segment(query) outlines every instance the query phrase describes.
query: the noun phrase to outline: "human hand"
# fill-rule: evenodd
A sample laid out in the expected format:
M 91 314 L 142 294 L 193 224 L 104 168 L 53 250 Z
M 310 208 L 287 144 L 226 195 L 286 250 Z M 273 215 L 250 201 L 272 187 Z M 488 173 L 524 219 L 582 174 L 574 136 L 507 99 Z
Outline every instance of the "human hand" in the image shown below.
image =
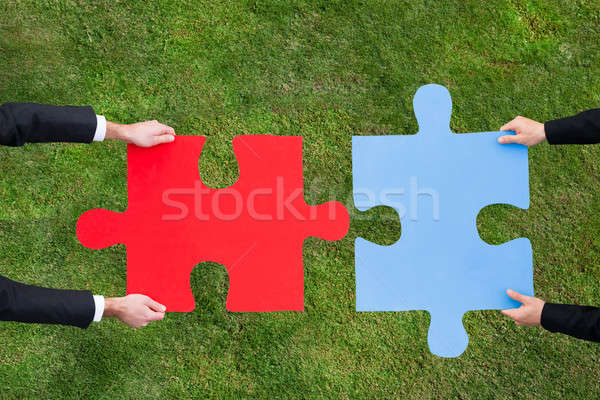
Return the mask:
M 175 140 L 175 133 L 174 129 L 155 120 L 124 125 L 108 121 L 107 120 L 106 138 L 121 140 L 127 143 L 131 143 L 141 147 L 152 147 L 159 144 L 171 142 Z
M 509 309 L 501 311 L 504 315 L 514 320 L 515 323 L 520 326 L 536 326 L 540 325 L 542 312 L 545 302 L 542 300 L 537 298 L 524 295 L 510 289 L 507 291 L 507 295 L 513 299 L 522 303 L 522 305 L 518 308 Z
M 501 131 L 515 131 L 517 135 L 505 135 L 498 138 L 498 142 L 502 144 L 512 143 L 516 143 L 528 146 L 532 146 L 543 142 L 546 138 L 544 124 L 521 116 L 518 116 L 511 121 L 507 123 L 500 128 Z
M 116 298 L 109 298 L 105 299 L 105 307 L 103 317 L 114 317 L 133 328 L 143 327 L 154 321 L 161 320 L 164 318 L 166 307 L 144 295 L 138 294 L 131 294 L 124 297 Z

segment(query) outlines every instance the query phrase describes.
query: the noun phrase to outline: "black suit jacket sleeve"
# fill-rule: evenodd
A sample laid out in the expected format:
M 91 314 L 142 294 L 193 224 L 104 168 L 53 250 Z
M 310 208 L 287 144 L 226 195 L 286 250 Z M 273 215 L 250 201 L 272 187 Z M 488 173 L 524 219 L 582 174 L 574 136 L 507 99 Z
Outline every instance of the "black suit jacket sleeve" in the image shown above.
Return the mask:
M 0 145 L 20 146 L 27 142 L 74 142 L 87 143 L 92 142 L 98 120 L 91 106 L 56 106 L 31 103 L 5 103 L 0 106 Z
M 88 143 L 92 141 L 96 129 L 97 119 L 92 107 L 55 106 L 30 103 L 6 103 L 0 106 L 0 145 L 20 146 L 27 142 L 77 142 Z M 96 309 L 91 291 L 56 290 L 22 284 L 0 276 L 0 320 L 36 323 L 45 323 L 71 325 L 86 328 L 91 322 Z
M 592 109 L 570 117 L 549 121 L 544 124 L 546 137 L 550 144 L 588 144 L 600 142 L 600 109 Z
M 63 290 L 51 289 L 22 284 L 0 276 L 0 320 L 33 323 L 40 323 L 70 325 L 82 328 L 87 328 L 93 319 L 95 311 L 95 305 L 91 291 Z
M 585 306 L 562 304 L 546 303 L 542 311 L 541 324 L 544 328 L 552 332 L 558 332 L 582 339 L 600 342 L 600 308 Z M 547 139 L 550 144 L 588 144 L 600 142 L 600 109 L 592 109 L 570 117 L 549 121 L 544 124 Z
M 588 306 L 546 303 L 542 311 L 541 322 L 542 327 L 552 332 L 558 332 L 582 339 L 596 342 L 600 342 L 600 308 Z

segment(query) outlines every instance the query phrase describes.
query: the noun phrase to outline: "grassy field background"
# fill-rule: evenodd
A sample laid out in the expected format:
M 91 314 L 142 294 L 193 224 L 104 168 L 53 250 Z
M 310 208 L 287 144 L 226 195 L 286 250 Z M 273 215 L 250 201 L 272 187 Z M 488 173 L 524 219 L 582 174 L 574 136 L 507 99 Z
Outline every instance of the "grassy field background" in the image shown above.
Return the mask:
M 358 235 L 381 244 L 391 244 L 400 236 L 401 224 L 390 210 L 375 209 L 363 216 L 351 205 L 351 135 L 416 133 L 411 98 L 418 87 L 431 82 L 447 86 L 454 100 L 451 129 L 458 132 L 495 130 L 518 114 L 544 121 L 600 105 L 600 4 L 596 0 L 386 1 L 95 1 L 3 0 L 0 4 L 0 101 L 29 101 L 58 104 L 90 105 L 111 120 L 126 123 L 155 118 L 174 127 L 178 133 L 208 135 L 207 149 L 199 162 L 201 176 L 210 186 L 225 187 L 236 181 L 238 172 L 230 141 L 239 134 L 260 133 L 303 136 L 306 197 L 310 205 L 325 201 L 333 191 L 351 210 L 351 233 L 338 243 L 309 238 L 305 244 L 305 313 L 228 313 L 224 307 L 228 286 L 225 268 L 205 262 L 194 270 L 191 281 L 198 308 L 190 314 L 169 314 L 164 321 L 135 331 L 110 319 L 83 331 L 78 328 L 0 323 L 0 398 L 189 398 L 212 397 L 330 398 L 385 397 L 432 398 L 600 398 L 600 346 L 533 328 L 519 328 L 495 311 L 468 312 L 463 320 L 472 341 L 463 356 L 444 360 L 430 354 L 426 343 L 429 316 L 426 312 L 386 313 L 355 313 L 354 240 Z M 0 273 L 13 279 L 52 287 L 89 289 L 108 296 L 123 296 L 126 282 L 125 247 L 89 251 L 77 242 L 75 228 L 79 214 L 94 207 L 122 211 L 127 207 L 125 145 L 107 142 L 93 145 L 50 144 L 0 149 Z M 525 235 L 533 243 L 536 295 L 549 301 L 599 305 L 600 301 L 600 147 L 592 146 L 552 147 L 544 143 L 530 150 L 531 207 L 526 211 L 500 205 L 485 207 L 477 218 L 481 237 L 494 245 Z

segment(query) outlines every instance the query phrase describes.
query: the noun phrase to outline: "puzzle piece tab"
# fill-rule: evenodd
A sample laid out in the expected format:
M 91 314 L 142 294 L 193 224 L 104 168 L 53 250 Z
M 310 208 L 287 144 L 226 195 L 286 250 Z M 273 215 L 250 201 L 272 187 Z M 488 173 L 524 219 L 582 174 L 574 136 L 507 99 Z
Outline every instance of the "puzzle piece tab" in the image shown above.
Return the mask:
M 178 136 L 173 143 L 150 148 L 128 145 L 128 208 L 123 214 L 100 209 L 85 212 L 77 223 L 77 236 L 84 246 L 97 249 L 121 243 L 127 246 L 127 293 L 143 293 L 165 305 L 168 311 L 188 312 L 194 309 L 195 305 L 190 286 L 190 273 L 197 263 L 208 261 L 220 263 L 227 268 L 229 276 L 229 292 L 227 298 L 227 309 L 231 311 L 266 311 L 303 310 L 303 243 L 306 237 L 314 236 L 329 240 L 339 240 L 348 232 L 349 215 L 342 203 L 330 202 L 317 206 L 305 204 L 303 190 L 302 138 L 264 135 L 249 135 L 236 137 L 232 143 L 239 167 L 239 179 L 233 186 L 223 189 L 213 189 L 203 185 L 198 172 L 198 162 L 205 140 L 203 136 Z
M 498 246 L 487 244 L 480 239 L 476 225 L 477 214 L 485 206 L 497 203 L 506 203 L 522 208 L 529 208 L 528 164 L 527 147 L 518 144 L 500 145 L 496 139 L 507 132 L 455 134 L 449 128 L 452 103 L 447 89 L 438 85 L 425 85 L 418 90 L 413 101 L 415 115 L 419 124 L 419 132 L 414 135 L 376 136 L 353 136 L 353 190 L 356 207 L 363 211 L 378 205 L 393 207 L 401 217 L 401 238 L 392 246 L 379 246 L 358 237 L 355 242 L 356 306 L 358 311 L 394 311 L 427 310 L 431 317 L 428 339 L 431 352 L 443 357 L 459 356 L 467 348 L 468 336 L 462 324 L 464 312 L 473 310 L 513 308 L 521 305 L 506 296 L 506 289 L 511 288 L 527 295 L 533 295 L 532 249 L 528 239 L 520 238 Z

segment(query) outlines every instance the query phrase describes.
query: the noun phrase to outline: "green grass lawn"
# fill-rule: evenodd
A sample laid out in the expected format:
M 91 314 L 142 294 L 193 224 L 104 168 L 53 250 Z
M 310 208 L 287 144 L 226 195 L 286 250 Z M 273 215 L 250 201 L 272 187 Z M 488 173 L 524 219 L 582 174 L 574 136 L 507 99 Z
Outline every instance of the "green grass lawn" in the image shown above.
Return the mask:
M 4 0 L 0 2 L 0 101 L 29 101 L 58 104 L 89 104 L 112 121 L 127 122 L 155 119 L 174 127 L 178 134 L 208 135 L 207 148 L 199 162 L 201 178 L 211 186 L 224 187 L 236 181 L 238 172 L 230 141 L 239 134 L 262 133 L 303 136 L 306 198 L 311 205 L 328 200 L 333 192 L 351 211 L 351 231 L 342 241 L 330 242 L 312 238 L 305 241 L 305 312 L 228 313 L 224 306 L 229 283 L 223 266 L 203 262 L 191 275 L 197 307 L 193 313 L 168 314 L 165 320 L 135 331 L 110 319 L 87 329 L 7 323 L 0 324 L 0 398 L 189 398 L 212 397 L 327 398 L 387 397 L 432 398 L 600 398 L 600 346 L 533 328 L 519 328 L 496 311 L 467 312 L 464 321 L 471 342 L 462 357 L 446 360 L 430 354 L 427 344 L 428 313 L 420 311 L 397 313 L 355 313 L 354 240 L 358 235 L 381 244 L 391 244 L 400 236 L 401 224 L 390 209 L 376 209 L 362 215 L 352 205 L 351 135 L 416 133 L 411 97 L 420 85 L 437 82 L 449 88 L 454 102 L 451 128 L 458 132 L 495 130 L 518 114 L 544 121 L 600 105 L 600 4 L 597 0 L 385 1 L 249 1 L 218 3 L 210 1 L 96 1 Z M 125 247 L 89 251 L 77 242 L 75 231 L 78 215 L 91 208 L 126 210 L 126 147 L 120 142 L 89 145 L 50 144 L 0 149 L 0 273 L 18 281 L 54 287 L 89 289 L 108 296 L 124 296 L 126 279 Z M 543 144 L 529 150 L 531 206 L 527 211 L 497 204 L 483 209 L 477 220 L 481 238 L 495 245 L 524 235 L 533 243 L 536 295 L 549 301 L 600 305 L 600 146 L 554 147 Z

